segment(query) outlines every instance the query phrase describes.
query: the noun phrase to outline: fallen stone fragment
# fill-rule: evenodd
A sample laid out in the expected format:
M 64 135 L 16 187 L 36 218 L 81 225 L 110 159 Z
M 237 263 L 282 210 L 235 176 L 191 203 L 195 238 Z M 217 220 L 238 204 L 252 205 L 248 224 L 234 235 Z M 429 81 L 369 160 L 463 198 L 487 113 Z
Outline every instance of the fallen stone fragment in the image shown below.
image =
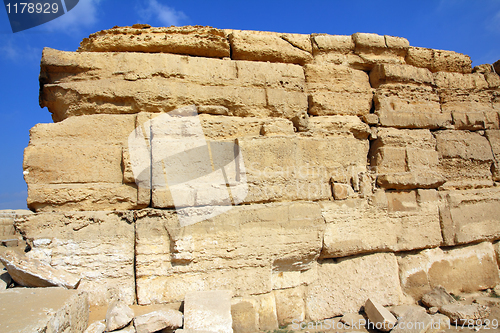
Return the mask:
M 500 296 L 500 284 L 498 285 L 497 285 L 493 288 L 493 292 L 496 296 Z
M 0 332 L 5 333 L 15 333 L 24 332 L 28 333 L 37 332 L 83 332 L 88 325 L 89 310 L 88 295 L 84 292 L 62 288 L 50 287 L 52 288 L 13 288 L 0 292 L 0 303 L 3 309 L 0 312 Z
M 222 333 L 233 333 L 232 325 L 231 306 L 231 298 L 232 292 L 228 290 L 223 290 L 219 291 L 208 291 L 190 292 L 185 295 L 184 304 L 184 328 L 186 329 L 193 330 L 210 331 Z
M 367 329 L 374 328 L 386 332 L 390 331 L 396 326 L 397 320 L 390 312 L 389 310 L 385 308 L 380 304 L 369 299 L 368 299 L 365 304 L 364 310 L 370 322 L 368 325 Z
M 73 274 L 61 270 L 57 270 L 48 265 L 37 260 L 26 257 L 13 250 L 8 250 L 0 254 L 0 260 L 7 270 L 12 279 L 18 284 L 27 287 L 47 287 L 60 286 L 69 289 L 76 289 L 80 282 L 80 278 Z
M 416 305 L 395 305 L 397 306 L 392 306 L 386 309 L 388 309 L 397 319 L 404 317 L 408 312 L 413 311 L 413 312 L 417 311 L 425 313 L 425 309 L 423 307 Z
M 348 326 L 353 327 L 359 327 L 359 325 L 358 324 L 366 322 L 365 318 L 360 314 L 356 313 L 347 313 L 340 319 L 340 323 L 341 322 Z
M 460 325 L 465 324 L 474 323 L 479 325 L 483 323 L 482 319 L 486 318 L 490 315 L 491 311 L 489 307 L 477 304 L 468 305 L 456 304 L 448 304 L 440 307 L 440 312 L 448 317 L 452 323 Z
M 433 321 L 431 316 L 424 311 L 422 311 L 419 309 L 411 309 L 404 314 L 398 321 L 397 326 L 390 332 L 399 333 L 428 333 L 432 331 L 432 327 Z M 438 330 L 441 328 L 438 326 Z
M 12 282 L 12 280 L 10 276 L 7 272 L 2 273 L 1 271 L 0 274 L 0 290 L 2 290 L 7 289 Z
M 103 333 L 106 331 L 106 327 L 105 320 L 100 320 L 102 321 L 97 321 L 89 325 L 85 331 L 83 332 L 86 333 Z
M 112 331 L 123 328 L 131 322 L 134 317 L 134 311 L 123 301 L 118 299 L 114 299 L 108 307 L 108 310 L 106 314 L 106 331 Z
M 422 297 L 422 303 L 426 306 L 430 308 L 432 307 L 436 307 L 440 308 L 442 306 L 456 302 L 455 299 L 442 287 L 440 286 L 435 288 L 430 292 L 426 294 Z
M 134 325 L 137 333 L 149 333 L 158 331 L 166 328 L 169 329 L 175 329 L 183 326 L 183 315 L 180 311 L 165 309 L 151 312 L 147 314 L 139 316 L 134 318 Z
M 439 308 L 437 307 L 430 307 L 427 312 L 427 313 L 432 314 L 436 314 L 439 310 Z
M 445 315 L 438 313 L 437 314 L 431 315 L 433 322 L 435 326 L 439 325 L 442 329 L 451 328 L 451 322 L 449 318 Z

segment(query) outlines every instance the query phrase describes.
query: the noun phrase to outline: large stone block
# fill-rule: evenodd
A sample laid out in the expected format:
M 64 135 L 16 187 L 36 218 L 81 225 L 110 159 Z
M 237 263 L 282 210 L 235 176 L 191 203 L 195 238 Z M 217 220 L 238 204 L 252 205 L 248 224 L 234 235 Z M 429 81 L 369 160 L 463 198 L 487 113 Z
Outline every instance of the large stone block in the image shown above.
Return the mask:
M 318 269 L 318 279 L 306 288 L 306 316 L 311 320 L 317 321 L 351 312 L 358 312 L 368 298 L 376 299 L 383 305 L 401 304 L 403 295 L 398 281 L 398 265 L 395 255 L 391 253 L 380 253 L 363 256 L 343 258 L 336 261 L 330 260 L 324 261 Z
M 229 115 L 266 117 L 273 116 L 292 118 L 298 114 L 305 113 L 307 109 L 303 69 L 299 66 L 290 64 L 238 61 L 183 56 L 171 54 L 123 53 L 65 52 L 45 48 L 43 54 L 41 68 L 41 105 L 48 107 L 53 114 L 53 120 L 58 121 L 76 115 L 102 113 L 115 114 L 126 114 L 142 112 L 166 112 L 188 105 L 196 105 L 206 112 L 218 114 L 224 112 Z
M 227 37 L 224 31 L 216 28 L 195 26 L 173 27 L 175 26 L 158 28 L 138 24 L 131 27 L 117 27 L 92 34 L 81 42 L 78 51 L 83 52 L 132 52 L 161 53 L 171 53 L 182 54 L 205 57 L 212 57 L 221 58 L 230 56 L 230 49 Z
M 365 70 L 371 70 L 377 63 L 403 64 L 410 43 L 405 38 L 389 36 L 384 36 L 371 33 L 356 33 L 352 35 L 355 46 L 354 52 L 362 60 L 358 62 L 355 61 L 351 63 L 351 66 Z
M 37 213 L 17 220 L 16 226 L 27 239 L 31 247 L 31 251 L 26 254 L 30 257 L 37 259 L 54 267 L 79 275 L 82 279 L 78 288 L 89 293 L 90 304 L 105 305 L 110 297 L 119 297 L 131 305 L 135 300 L 134 261 L 134 235 L 133 214 L 120 212 L 67 212 L 65 213 Z
M 307 283 L 309 278 L 307 272 L 315 267 L 314 262 L 321 250 L 324 221 L 318 205 L 314 203 L 285 203 L 264 205 L 238 206 L 222 214 L 192 225 L 181 227 L 174 212 L 155 210 L 147 210 L 140 214 L 136 222 L 136 267 L 138 302 L 144 304 L 181 301 L 186 292 L 219 289 L 228 289 L 233 291 L 234 296 L 245 296 L 272 292 L 272 289 L 285 288 Z
M 381 126 L 404 128 L 434 128 L 448 127 L 451 123 L 451 114 L 448 112 L 442 112 L 440 105 L 439 97 L 434 87 L 434 79 L 431 72 L 427 69 L 404 65 L 378 64 L 370 73 L 370 79 L 372 86 L 377 87 L 374 97 L 375 112 L 379 117 Z
M 0 314 L 0 331 L 5 332 L 82 332 L 87 328 L 89 315 L 89 305 L 86 293 L 73 290 L 68 290 L 64 288 L 16 288 L 0 292 L 0 303 L 5 305 Z
M 387 251 L 405 251 L 439 246 L 442 241 L 438 206 L 440 202 L 436 190 L 419 190 L 406 192 L 390 192 L 386 194 L 382 191 L 378 192 L 372 200 L 374 204 L 369 204 L 366 199 L 351 199 L 342 201 L 322 202 L 322 214 L 326 222 L 326 226 L 321 257 L 326 258 L 332 258 L 348 256 L 364 253 Z
M 442 112 L 454 112 L 455 127 L 462 128 L 472 127 L 472 129 L 484 128 L 484 121 L 481 116 L 484 118 L 484 113 L 489 113 L 494 112 L 493 104 L 494 94 L 494 90 L 490 90 L 484 75 L 479 73 L 467 74 L 440 72 L 434 74 L 437 90 L 441 103 Z M 473 124 L 464 123 L 460 116 L 461 113 L 476 115 L 477 120 L 473 119 L 468 120 Z M 475 124 L 477 122 L 480 124 Z
M 124 148 L 128 146 L 127 139 L 134 131 L 137 119 L 136 115 L 89 115 L 70 119 L 54 124 L 38 124 L 30 130 L 31 137 L 29 146 L 25 149 L 23 166 L 25 179 L 28 185 L 28 207 L 37 211 L 70 210 L 104 210 L 135 209 L 147 206 L 150 200 L 148 194 L 138 188 L 133 180 L 124 181 L 122 158 Z
M 233 323 L 233 331 L 237 333 L 251 333 L 261 331 L 275 330 L 278 328 L 277 309 L 277 304 L 274 293 L 269 293 L 255 296 L 239 297 L 234 297 L 231 301 L 231 312 Z
M 405 60 L 407 64 L 418 67 L 426 68 L 433 72 L 437 72 L 441 71 L 446 72 L 471 73 L 472 69 L 471 64 L 471 60 L 469 56 L 451 51 L 439 50 L 417 47 L 409 47 Z
M 301 65 L 312 60 L 312 54 L 310 35 L 292 34 L 283 34 L 271 32 L 231 30 L 226 30 L 231 46 L 231 57 L 235 60 L 262 61 L 300 64 Z
M 227 290 L 213 290 L 215 291 L 191 292 L 186 295 L 184 302 L 184 324 L 183 328 L 190 330 L 200 330 L 213 331 L 223 333 L 233 333 L 231 311 L 231 291 Z
M 435 148 L 436 144 L 436 140 L 429 130 L 419 129 L 414 130 L 406 129 L 382 128 L 377 133 L 377 139 L 373 141 L 370 151 L 370 165 L 378 175 L 377 182 L 379 186 L 389 189 L 405 190 L 419 188 L 436 188 L 443 184 L 445 180 L 440 174 L 435 171 L 438 164 L 438 154 Z
M 493 185 L 491 168 L 494 161 L 491 147 L 487 139 L 483 136 L 476 132 L 449 130 L 451 131 L 441 131 L 435 132 L 437 150 L 439 154 L 439 164 L 437 170 L 448 180 L 443 186 L 445 188 L 455 189 L 491 186 Z
M 449 292 L 456 294 L 481 290 L 494 287 L 500 282 L 499 273 L 494 250 L 491 243 L 485 242 L 480 244 L 445 250 L 439 248 L 424 250 L 416 254 L 402 254 L 398 255 L 399 270 L 402 290 L 408 295 L 417 301 L 425 294 L 438 286 L 442 286 Z
M 364 115 L 370 112 L 372 97 L 372 90 L 370 86 L 368 75 L 362 71 L 353 69 L 346 66 L 325 63 L 319 64 L 311 64 L 304 67 L 307 89 L 309 93 L 310 104 L 309 113 L 315 115 Z
M 446 205 L 441 208 L 441 216 L 442 232 L 445 244 L 450 246 L 455 245 L 487 240 L 495 240 L 500 239 L 500 191 L 496 188 L 488 189 L 466 190 L 460 191 L 446 191 L 440 195 L 444 197 Z

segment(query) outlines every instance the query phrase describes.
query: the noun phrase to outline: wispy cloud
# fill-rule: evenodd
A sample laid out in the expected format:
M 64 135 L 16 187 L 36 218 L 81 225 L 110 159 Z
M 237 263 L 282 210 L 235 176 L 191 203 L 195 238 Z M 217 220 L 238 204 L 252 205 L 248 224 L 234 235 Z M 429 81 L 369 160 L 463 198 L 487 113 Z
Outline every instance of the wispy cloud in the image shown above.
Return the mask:
M 160 25 L 167 26 L 176 25 L 174 26 L 182 25 L 182 22 L 188 18 L 182 11 L 178 11 L 173 8 L 166 5 L 161 4 L 156 0 L 148 0 L 145 7 L 138 10 L 138 14 L 143 23 L 154 24 L 156 20 Z
M 500 9 L 496 14 L 492 16 L 492 18 L 488 20 L 486 24 L 486 28 L 492 32 L 496 33 L 500 33 Z
M 74 8 L 60 17 L 43 25 L 43 28 L 50 31 L 64 32 L 70 34 L 77 32 L 82 28 L 90 28 L 98 21 L 98 5 L 101 0 L 80 0 Z
M 1 35 L 0 42 L 0 59 L 15 62 L 15 63 L 22 62 L 32 61 L 39 62 L 41 55 L 43 49 L 31 46 L 25 38 L 14 36 Z

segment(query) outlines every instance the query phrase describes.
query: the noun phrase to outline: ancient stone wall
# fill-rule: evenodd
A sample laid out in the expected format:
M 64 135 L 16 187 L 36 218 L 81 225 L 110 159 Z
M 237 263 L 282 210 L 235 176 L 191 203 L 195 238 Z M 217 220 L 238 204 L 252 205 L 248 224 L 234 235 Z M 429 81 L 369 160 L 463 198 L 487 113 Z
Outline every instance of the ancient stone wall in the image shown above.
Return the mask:
M 98 32 L 83 41 L 77 53 L 45 49 L 42 56 L 40 101 L 52 114 L 55 123 L 34 126 L 24 160 L 24 173 L 28 188 L 28 206 L 37 213 L 17 219 L 16 227 L 32 245 L 29 255 L 84 277 L 79 289 L 90 291 L 90 302 L 103 305 L 113 295 L 141 304 L 180 302 L 188 291 L 226 289 L 233 291 L 233 328 L 271 329 L 295 319 L 322 319 L 358 310 L 370 296 L 385 305 L 413 302 L 439 284 L 453 293 L 491 288 L 500 282 L 497 260 L 500 235 L 500 77 L 488 65 L 473 69 L 469 57 L 455 52 L 412 47 L 405 38 L 359 33 L 349 36 L 318 34 L 306 35 L 217 29 L 205 27 L 159 28 L 139 25 Z M 162 115 L 190 106 L 197 114 L 210 155 L 208 172 L 223 170 L 227 182 L 220 187 L 202 182 L 180 190 L 168 172 L 169 158 L 164 149 L 184 152 L 189 146 L 176 146 L 174 138 L 195 136 L 193 127 L 160 121 Z M 179 221 L 186 207 L 211 209 L 210 218 L 184 225 Z M 232 144 L 236 149 L 223 154 L 226 165 L 217 167 L 216 147 Z M 197 160 L 176 169 L 176 176 L 204 168 Z M 227 187 L 233 191 L 228 208 L 216 213 Z M 143 141 L 147 154 L 140 161 L 133 143 Z M 133 168 L 145 162 L 140 176 Z

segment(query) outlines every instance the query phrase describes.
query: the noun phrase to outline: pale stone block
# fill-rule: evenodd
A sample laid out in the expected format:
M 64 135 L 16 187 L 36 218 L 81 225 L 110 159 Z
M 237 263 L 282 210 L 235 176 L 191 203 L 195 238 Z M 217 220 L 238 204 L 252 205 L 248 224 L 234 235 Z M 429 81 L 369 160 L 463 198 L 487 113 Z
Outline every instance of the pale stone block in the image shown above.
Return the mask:
M 106 331 L 111 332 L 123 328 L 129 324 L 134 318 L 134 311 L 124 302 L 118 299 L 114 299 L 108 306 L 106 314 Z
M 51 287 L 52 288 L 14 288 L 0 292 L 0 303 L 6 305 L 0 315 L 0 331 L 5 332 L 61 332 L 61 327 L 70 327 L 73 332 L 82 332 L 87 328 L 89 315 L 89 305 L 86 293 L 77 291 Z
M 444 239 L 446 245 L 455 245 L 487 240 L 495 240 L 500 239 L 500 227 L 499 223 L 500 209 L 500 190 L 496 188 L 488 189 L 465 190 L 459 191 L 446 191 L 441 194 L 445 201 L 445 206 L 441 207 L 442 232 Z
M 184 329 L 213 331 L 223 333 L 232 333 L 231 300 L 232 295 L 230 291 L 220 290 L 218 291 L 213 291 L 193 292 L 186 294 L 184 301 Z
M 32 250 L 26 255 L 51 265 L 53 268 L 63 270 L 80 275 L 82 279 L 78 289 L 89 292 L 89 302 L 94 305 L 105 305 L 111 297 L 118 297 L 130 305 L 135 302 L 134 262 L 134 235 L 133 214 L 124 212 L 67 212 L 65 213 L 39 213 L 19 219 L 16 223 L 18 229 L 30 240 Z
M 470 292 L 492 288 L 500 282 L 499 273 L 494 251 L 491 243 L 483 242 L 485 243 L 447 250 L 443 250 L 439 248 L 424 250 L 416 254 L 398 254 L 399 271 L 401 286 L 404 292 L 415 300 L 419 300 L 424 294 L 430 291 L 437 286 L 441 286 L 451 293 L 457 294 L 465 292 Z
M 302 322 L 305 320 L 305 316 L 304 287 L 299 287 L 290 289 L 274 290 L 273 292 L 276 299 L 276 307 L 278 322 L 280 327 L 288 325 L 294 321 Z
M 311 36 L 313 43 L 313 53 L 315 56 L 319 53 L 324 53 L 328 52 L 344 54 L 350 53 L 354 51 L 355 45 L 352 36 L 339 35 L 317 34 L 312 34 Z
M 407 83 L 423 85 L 434 85 L 434 79 L 432 74 L 428 69 L 415 67 L 408 65 L 380 64 L 375 66 L 373 70 L 370 73 L 370 83 L 373 88 L 377 88 L 382 85 L 393 83 Z
M 132 52 L 171 53 L 184 54 L 205 57 L 212 57 L 221 58 L 230 56 L 230 49 L 225 32 L 222 30 L 210 27 L 189 26 L 179 27 L 164 27 L 158 28 L 145 25 L 134 25 L 130 27 L 117 27 L 92 34 L 81 42 L 78 51 L 82 52 Z
M 183 316 L 182 312 L 171 309 L 164 309 L 151 312 L 143 315 L 137 316 L 134 319 L 134 326 L 137 333 L 146 333 L 155 332 L 166 329 L 175 329 L 183 326 Z
M 311 320 L 315 321 L 340 315 L 347 312 L 358 312 L 368 298 L 377 299 L 382 305 L 391 305 L 401 303 L 403 295 L 398 280 L 398 267 L 394 253 L 381 253 L 349 258 L 343 258 L 336 261 L 324 261 L 318 269 L 318 280 L 306 288 L 306 316 Z
M 304 50 L 290 42 L 291 39 L 284 39 L 281 34 L 277 33 L 253 31 L 227 30 L 231 47 L 231 53 L 232 59 L 238 60 L 280 62 L 287 63 L 303 64 L 313 59 L 310 52 Z
M 385 332 L 391 331 L 395 326 L 398 320 L 392 315 L 390 311 L 385 308 L 377 302 L 369 298 L 366 302 L 364 306 L 364 311 L 371 323 L 368 324 L 368 326 L 373 325 L 378 329 Z
M 471 60 L 469 56 L 450 51 L 435 50 L 426 48 L 416 47 L 409 47 L 405 60 L 407 64 L 428 69 L 434 72 L 442 71 L 449 72 L 469 73 L 472 71 L 471 64 Z

